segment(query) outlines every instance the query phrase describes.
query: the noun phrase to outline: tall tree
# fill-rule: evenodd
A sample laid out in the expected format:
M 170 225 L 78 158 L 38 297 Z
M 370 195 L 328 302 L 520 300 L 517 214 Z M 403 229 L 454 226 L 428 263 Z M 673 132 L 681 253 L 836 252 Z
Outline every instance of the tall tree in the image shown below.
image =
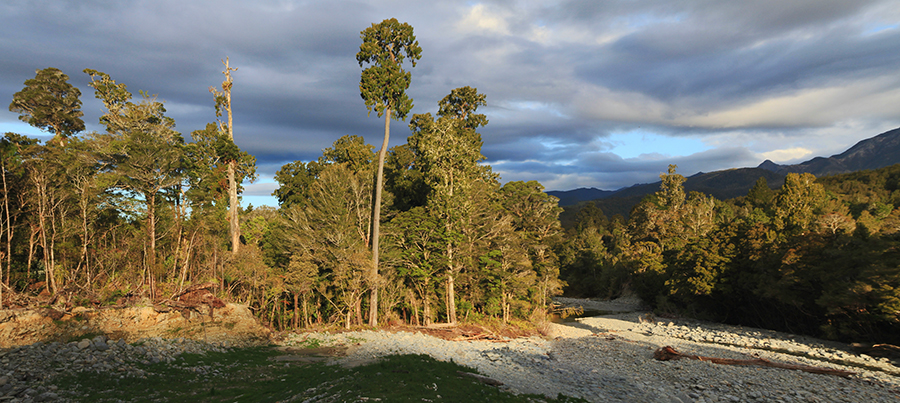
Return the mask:
M 38 241 L 42 250 L 45 279 L 48 290 L 53 293 L 57 292 L 56 274 L 55 276 L 56 264 L 54 244 L 58 233 L 53 216 L 63 197 L 62 178 L 62 169 L 59 163 L 62 152 L 61 148 L 54 143 L 43 145 L 34 143 L 21 148 L 19 152 L 23 157 L 29 183 L 27 194 L 27 203 L 31 205 L 30 209 L 37 221 L 32 233 L 38 236 Z
M 35 78 L 24 81 L 25 86 L 22 90 L 14 94 L 12 102 L 9 106 L 9 110 L 20 114 L 19 119 L 39 129 L 48 131 L 54 135 L 54 141 L 59 141 L 85 129 L 81 109 L 80 90 L 68 83 L 69 77 L 58 69 L 50 67 L 43 70 L 36 70 Z
M 0 222 L 4 224 L 0 228 L 0 237 L 6 236 L 6 249 L 0 253 L 6 262 L 6 270 L 5 285 L 9 287 L 12 265 L 13 246 L 16 223 L 22 216 L 22 203 L 18 201 L 25 192 L 27 177 L 25 159 L 22 154 L 22 150 L 37 144 L 38 140 L 29 138 L 25 136 L 7 132 L 0 141 L 0 180 L 3 191 L 3 210 Z M 0 265 L 0 277 L 2 277 L 2 265 Z M 18 199 L 13 195 L 19 195 Z
M 381 199 L 384 161 L 387 153 L 392 112 L 395 112 L 395 118 L 403 120 L 413 106 L 412 101 L 406 93 L 411 81 L 411 74 L 402 68 L 405 57 L 409 59 L 413 67 L 421 56 L 421 50 L 413 33 L 413 27 L 406 23 L 399 23 L 394 17 L 375 24 L 361 32 L 362 43 L 356 57 L 360 67 L 367 63 L 372 65 L 361 72 L 360 93 L 369 112 L 374 108 L 380 118 L 383 114 L 385 118 L 384 140 L 378 156 L 378 165 L 373 199 L 372 242 L 372 268 L 370 273 L 371 289 L 369 324 L 377 327 L 378 288 L 377 284 L 379 251 L 378 251 Z
M 117 83 L 107 74 L 86 68 L 85 72 L 91 76 L 90 86 L 96 90 L 96 97 L 104 103 L 108 111 L 99 120 L 107 126 L 107 133 L 94 135 L 99 155 L 116 187 L 126 192 L 134 193 L 142 198 L 145 207 L 148 248 L 146 256 L 147 267 L 146 272 L 152 298 L 156 298 L 156 279 L 159 273 L 156 261 L 158 235 L 156 230 L 158 205 L 165 199 L 167 189 L 181 184 L 184 165 L 184 141 L 181 135 L 174 130 L 175 123 L 173 119 L 164 115 L 165 110 L 163 103 L 143 92 L 143 100 L 137 104 L 130 101 L 132 96 L 124 84 Z
M 231 71 L 237 71 L 237 68 L 230 68 L 229 61 L 227 57 L 222 62 L 225 66 L 223 73 L 226 77 L 222 84 L 222 91 L 218 91 L 214 87 L 210 87 L 210 92 L 215 96 L 216 102 L 216 113 L 217 117 L 221 117 L 223 113 L 223 108 L 227 116 L 227 124 L 219 122 L 219 129 L 235 149 L 233 131 L 232 102 L 232 96 L 233 79 L 231 75 Z M 240 228 L 238 220 L 238 213 L 240 209 L 237 193 L 238 189 L 236 178 L 236 174 L 238 158 L 234 157 L 227 160 L 227 171 L 229 203 L 228 217 L 229 223 L 229 230 L 231 241 L 233 257 L 238 253 L 240 242 Z
M 476 181 L 487 183 L 494 182 L 489 167 L 482 167 L 477 164 L 486 158 L 481 154 L 482 141 L 480 134 L 475 131 L 476 127 L 488 124 L 484 115 L 474 114 L 478 106 L 485 104 L 485 97 L 470 87 L 463 87 L 453 91 L 439 103 L 439 117 L 436 121 L 430 113 L 414 115 L 409 126 L 413 132 L 408 141 L 415 152 L 418 164 L 423 173 L 425 182 L 429 187 L 428 207 L 445 226 L 444 233 L 446 244 L 446 285 L 448 322 L 456 324 L 455 287 L 456 278 L 463 268 L 459 249 L 463 233 L 477 207 L 474 196 Z

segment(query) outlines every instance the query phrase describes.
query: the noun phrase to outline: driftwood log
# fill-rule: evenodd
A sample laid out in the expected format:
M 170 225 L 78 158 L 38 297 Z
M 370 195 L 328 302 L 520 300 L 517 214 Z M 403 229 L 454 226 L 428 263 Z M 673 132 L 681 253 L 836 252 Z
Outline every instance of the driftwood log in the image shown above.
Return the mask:
M 205 283 L 201 284 L 193 285 L 183 291 L 174 295 L 171 300 L 166 301 L 166 305 L 178 310 L 186 317 L 190 309 L 201 314 L 200 307 L 204 305 L 209 306 L 209 314 L 212 318 L 214 308 L 221 308 L 226 306 L 225 302 L 214 295 L 209 289 L 214 289 L 218 286 L 213 283 Z
M 485 384 L 493 386 L 502 386 L 503 383 L 494 379 L 484 376 L 477 374 L 461 371 L 455 371 L 461 376 L 473 378 Z
M 804 371 L 812 373 L 832 375 L 846 377 L 857 374 L 854 372 L 828 368 L 803 365 L 788 364 L 775 362 L 760 358 L 742 360 L 711 357 L 683 354 L 677 351 L 672 346 L 665 346 L 655 351 L 654 358 L 658 360 L 665 361 L 681 359 L 685 358 L 688 359 L 711 362 L 716 364 L 729 365 L 754 366 L 763 366 Z

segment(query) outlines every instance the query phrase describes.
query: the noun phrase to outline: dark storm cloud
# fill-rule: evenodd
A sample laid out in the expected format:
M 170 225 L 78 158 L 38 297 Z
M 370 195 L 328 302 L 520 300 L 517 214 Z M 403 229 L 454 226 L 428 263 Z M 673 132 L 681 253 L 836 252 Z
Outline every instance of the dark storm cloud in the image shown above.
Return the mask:
M 471 85 L 487 96 L 489 125 L 481 130 L 487 161 L 507 180 L 540 180 L 549 190 L 586 186 L 616 188 L 656 180 L 669 163 L 677 163 L 682 174 L 758 164 L 768 154 L 796 158 L 822 150 L 835 151 L 900 124 L 893 106 L 900 100 L 900 28 L 900 11 L 889 1 L 618 1 L 573 0 L 554 3 L 518 1 L 278 1 L 19 1 L 0 3 L 0 96 L 11 97 L 38 68 L 58 67 L 81 89 L 88 130 L 101 130 L 96 121 L 102 112 L 82 69 L 103 70 L 136 94 L 139 89 L 159 96 L 185 137 L 216 119 L 209 87 L 221 85 L 222 59 L 227 56 L 236 68 L 234 92 L 236 143 L 257 157 L 260 175 L 270 178 L 284 162 L 315 159 L 341 135 L 362 135 L 369 144 L 380 144 L 383 123 L 374 113 L 369 116 L 357 90 L 361 70 L 355 59 L 361 30 L 390 16 L 411 24 L 423 49 L 409 92 L 416 106 L 412 113 L 436 112 L 437 102 L 454 88 Z M 626 158 L 608 136 L 639 131 L 677 139 L 688 135 L 710 144 L 707 151 L 674 153 L 666 149 L 648 149 L 642 156 Z M 391 145 L 402 144 L 409 134 L 406 120 L 392 123 Z M 18 121 L 15 114 L 0 110 L 0 125 Z M 269 192 L 271 185 L 254 185 L 253 192 Z

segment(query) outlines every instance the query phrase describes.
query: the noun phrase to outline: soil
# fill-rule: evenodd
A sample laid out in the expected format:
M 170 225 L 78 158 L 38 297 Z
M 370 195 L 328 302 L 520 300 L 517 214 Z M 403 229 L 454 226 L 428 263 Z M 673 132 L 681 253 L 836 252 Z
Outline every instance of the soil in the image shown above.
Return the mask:
M 131 342 L 150 337 L 176 338 L 180 337 L 197 340 L 235 345 L 250 345 L 268 342 L 271 331 L 258 323 L 246 306 L 229 303 L 217 308 L 207 306 L 174 308 L 167 306 L 147 304 L 143 305 L 96 308 L 76 307 L 70 309 L 58 308 L 21 308 L 0 310 L 0 348 L 5 348 L 42 342 L 58 341 L 65 342 L 102 334 L 114 340 L 121 339 Z

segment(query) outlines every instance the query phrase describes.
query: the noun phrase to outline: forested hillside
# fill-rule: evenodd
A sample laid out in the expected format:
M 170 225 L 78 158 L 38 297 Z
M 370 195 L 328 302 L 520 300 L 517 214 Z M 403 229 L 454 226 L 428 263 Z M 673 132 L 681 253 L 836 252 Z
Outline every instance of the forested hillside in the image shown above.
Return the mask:
M 55 136 L 46 143 L 10 132 L 2 137 L 2 205 L 0 209 L 0 264 L 3 308 L 27 300 L 56 306 L 105 305 L 146 298 L 157 304 L 175 298 L 190 285 L 212 283 L 219 297 L 250 305 L 259 317 L 278 329 L 324 324 L 356 325 L 403 322 L 418 325 L 491 317 L 504 322 L 544 315 L 550 296 L 562 291 L 554 248 L 560 234 L 557 199 L 545 194 L 539 182 L 511 182 L 501 186 L 498 177 L 483 161 L 481 135 L 475 130 L 489 123 L 476 109 L 486 104 L 486 96 L 469 87 L 457 88 L 440 101 L 438 113 L 411 115 L 408 143 L 387 150 L 389 120 L 405 118 L 413 103 L 405 94 L 411 75 L 403 69 L 404 57 L 414 66 L 420 52 L 411 27 L 391 19 L 364 30 L 357 60 L 361 68 L 360 93 L 366 105 L 386 120 L 385 142 L 379 154 L 359 136 L 342 136 L 315 161 L 294 161 L 277 172 L 279 208 L 241 209 L 238 203 L 239 184 L 255 175 L 255 159 L 233 143 L 231 110 L 232 69 L 226 59 L 222 90 L 211 89 L 219 120 L 191 133 L 191 142 L 178 133 L 162 102 L 144 93 L 136 101 L 127 87 L 104 73 L 87 69 L 96 97 L 103 102 L 102 133 L 83 133 L 80 93 L 59 69 L 40 70 L 13 99 L 9 109 L 19 113 L 22 120 Z
M 569 284 L 569 293 L 587 296 L 614 297 L 632 289 L 662 313 L 694 315 L 727 322 L 856 341 L 900 342 L 900 164 L 886 168 L 817 179 L 811 174 L 788 174 L 781 189 L 772 191 L 763 178 L 743 197 L 722 201 L 696 192 L 684 193 L 684 177 L 675 173 L 674 165 L 663 175 L 660 190 L 641 201 L 632 211 L 629 221 L 608 220 L 601 210 L 592 205 L 581 210 L 558 251 L 562 264 L 562 276 Z
M 79 92 L 58 69 L 39 70 L 13 98 L 10 108 L 24 121 L 53 135 L 46 143 L 13 132 L 0 139 L 0 305 L 28 303 L 61 307 L 117 304 L 127 301 L 172 302 L 190 286 L 210 283 L 219 297 L 249 305 L 259 318 L 278 329 L 337 324 L 346 327 L 391 323 L 426 324 L 484 319 L 503 322 L 544 317 L 551 297 L 564 290 L 573 295 L 610 298 L 634 292 L 662 314 L 686 314 L 717 320 L 856 341 L 900 342 L 900 166 L 818 179 L 808 173 L 789 173 L 775 190 L 762 178 L 742 197 L 722 201 L 691 189 L 672 165 L 654 194 L 632 194 L 637 205 L 627 214 L 605 212 L 592 203 L 579 210 L 563 232 L 557 200 L 535 181 L 502 183 L 483 157 L 480 129 L 490 122 L 478 110 L 488 99 L 471 86 L 457 88 L 437 102 L 438 112 L 409 116 L 407 143 L 388 149 L 391 119 L 406 119 L 413 105 L 406 93 L 413 77 L 404 68 L 422 57 L 411 27 L 391 19 L 362 30 L 360 95 L 365 105 L 385 120 L 384 140 L 378 152 L 359 135 L 341 136 L 315 160 L 290 162 L 277 171 L 279 208 L 240 208 L 240 184 L 255 177 L 255 159 L 233 142 L 231 110 L 232 69 L 226 60 L 222 89 L 211 88 L 216 120 L 184 138 L 160 101 L 141 91 L 137 100 L 125 85 L 102 72 L 84 69 L 104 110 L 98 121 L 105 131 L 84 133 Z M 756 174 L 755 170 L 737 170 L 720 175 L 706 175 L 697 185 L 715 189 Z

